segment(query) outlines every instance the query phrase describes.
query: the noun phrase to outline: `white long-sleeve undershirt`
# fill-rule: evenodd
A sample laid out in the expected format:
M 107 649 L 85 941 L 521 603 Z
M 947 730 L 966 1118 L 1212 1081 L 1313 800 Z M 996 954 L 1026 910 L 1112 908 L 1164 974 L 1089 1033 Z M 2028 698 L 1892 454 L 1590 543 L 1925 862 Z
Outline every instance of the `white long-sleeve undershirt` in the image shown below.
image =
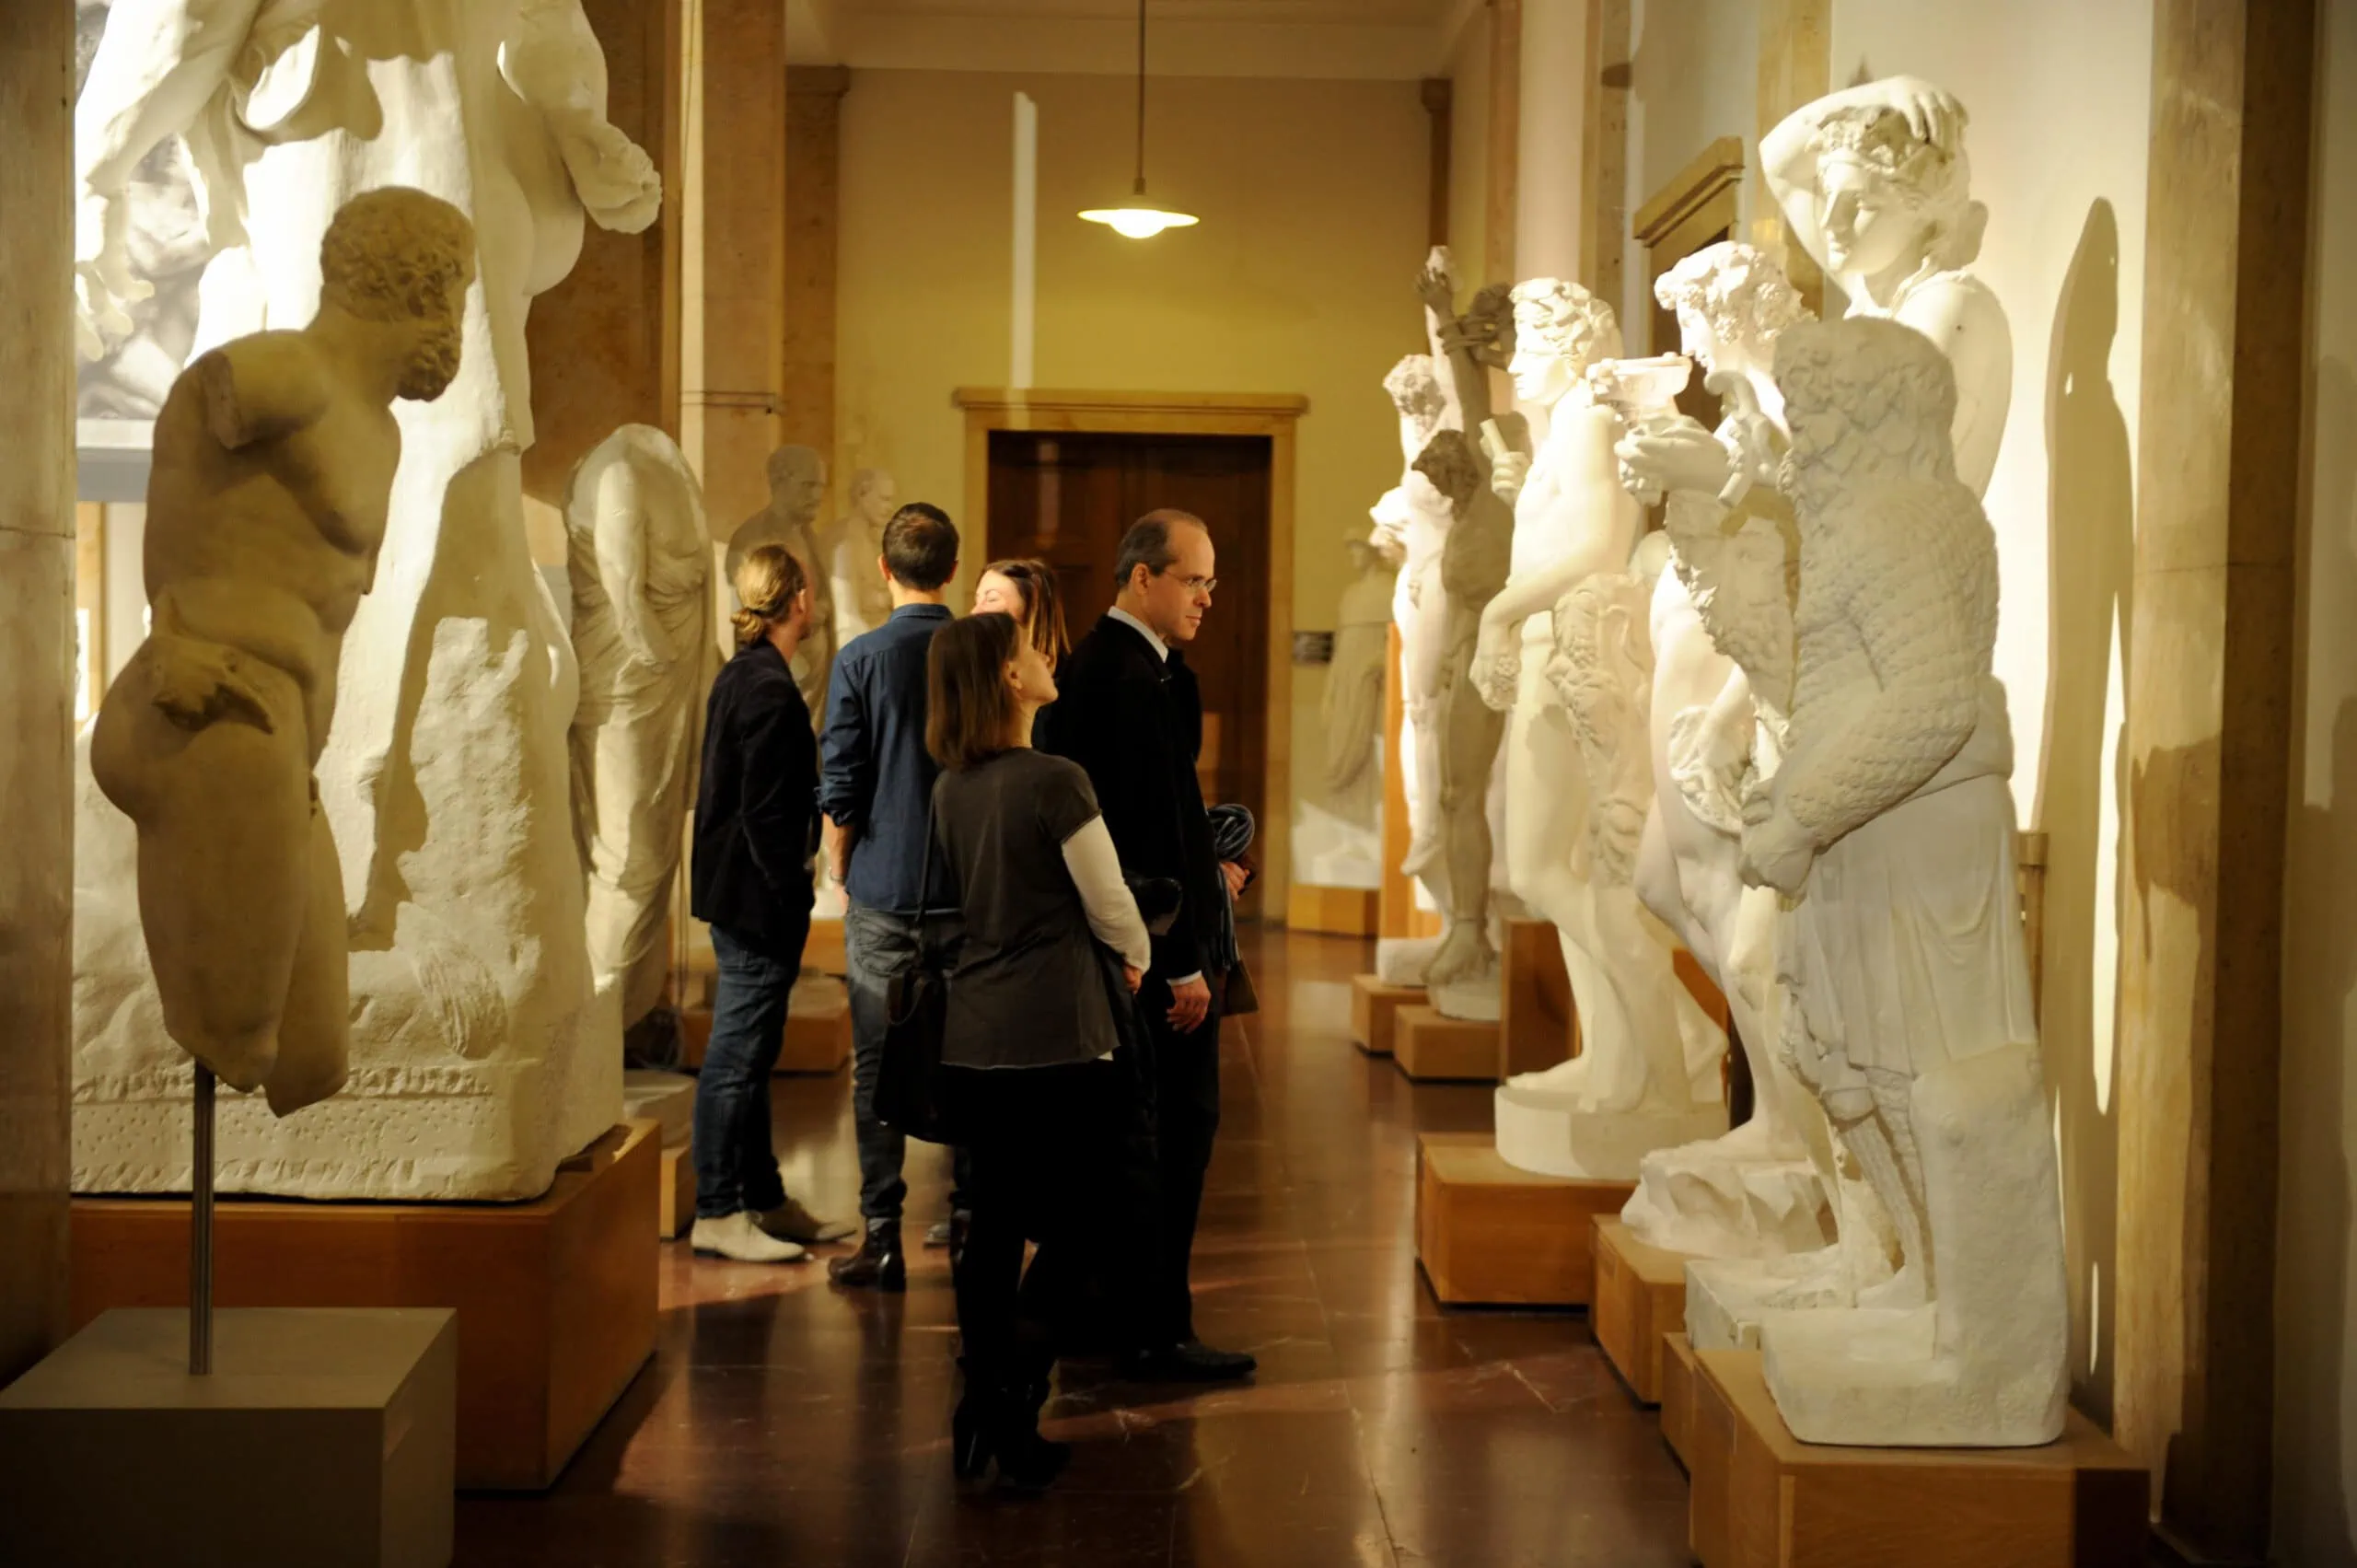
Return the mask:
M 1076 830 L 1062 845 L 1064 863 L 1080 895 L 1093 933 L 1098 939 L 1120 953 L 1129 965 L 1143 971 L 1150 967 L 1152 952 L 1149 934 L 1122 873 L 1119 857 L 1101 815 Z

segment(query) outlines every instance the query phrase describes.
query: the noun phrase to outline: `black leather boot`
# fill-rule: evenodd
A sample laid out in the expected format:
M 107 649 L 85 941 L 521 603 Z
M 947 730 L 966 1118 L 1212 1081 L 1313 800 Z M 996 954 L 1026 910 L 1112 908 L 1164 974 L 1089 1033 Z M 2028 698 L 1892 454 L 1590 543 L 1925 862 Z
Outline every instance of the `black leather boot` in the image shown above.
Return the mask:
M 888 1292 L 906 1291 L 906 1263 L 901 1250 L 900 1221 L 870 1221 L 860 1249 L 850 1257 L 832 1260 L 829 1264 L 829 1275 L 833 1283 L 849 1288 L 871 1288 Z

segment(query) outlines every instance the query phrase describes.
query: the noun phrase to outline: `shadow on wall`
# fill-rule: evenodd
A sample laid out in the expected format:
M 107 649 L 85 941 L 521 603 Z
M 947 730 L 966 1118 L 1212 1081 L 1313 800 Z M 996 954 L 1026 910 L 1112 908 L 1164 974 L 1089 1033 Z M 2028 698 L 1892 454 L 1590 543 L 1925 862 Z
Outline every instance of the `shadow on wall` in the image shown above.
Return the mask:
M 2071 1276 L 2072 1364 L 2074 1400 L 2098 1422 L 2111 1421 L 2119 1139 L 2115 1092 L 2117 944 L 2100 939 L 2116 929 L 2119 895 L 2115 859 L 2104 844 L 2107 772 L 2116 791 L 2125 761 L 2125 731 L 2110 735 L 2112 754 L 2107 758 L 2107 701 L 2127 688 L 2126 654 L 2133 567 L 2133 463 L 2125 420 L 2107 375 L 2119 315 L 2119 238 L 2116 214 L 2107 200 L 2093 203 L 2064 283 L 2051 335 L 2044 408 L 2049 487 L 2049 690 L 2037 819 L 2049 834 L 2041 1034 L 2059 1114 L 2067 1255 Z M 2114 678 L 2114 647 L 2123 662 Z
M 2333 717 L 2328 791 L 2319 801 L 2306 789 L 2288 825 L 2284 947 L 2283 1173 L 2278 1284 L 2277 1558 L 2309 1568 L 2357 1568 L 2357 1534 L 2347 1511 L 2352 1490 L 2345 1421 L 2351 1205 L 2345 1101 L 2351 1010 L 2357 1004 L 2357 699 L 2342 699 Z M 2309 400 L 2315 487 L 2302 519 L 2301 622 L 2306 629 L 2295 714 L 2305 710 L 2311 685 L 2347 688 L 2350 678 L 2305 668 L 2313 656 L 2333 658 L 2351 640 L 2341 626 L 2357 611 L 2357 371 L 2336 358 L 2321 362 Z M 2294 754 L 2293 780 L 2312 772 L 2305 756 Z M 2303 751 L 2314 725 L 2294 731 Z

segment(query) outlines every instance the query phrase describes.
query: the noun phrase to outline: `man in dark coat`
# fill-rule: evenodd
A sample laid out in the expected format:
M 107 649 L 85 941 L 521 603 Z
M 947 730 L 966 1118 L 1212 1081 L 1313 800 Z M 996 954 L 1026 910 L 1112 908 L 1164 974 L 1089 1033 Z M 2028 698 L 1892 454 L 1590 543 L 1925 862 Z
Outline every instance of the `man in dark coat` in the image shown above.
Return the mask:
M 1155 1260 L 1143 1292 L 1150 1321 L 1135 1327 L 1142 1350 L 1130 1368 L 1141 1376 L 1211 1380 L 1247 1376 L 1256 1365 L 1248 1355 L 1212 1350 L 1195 1337 L 1187 1272 L 1205 1175 L 1219 1121 L 1217 928 L 1227 879 L 1241 881 L 1217 860 L 1196 772 L 1203 726 L 1198 684 L 1180 650 L 1195 638 L 1215 587 L 1213 545 L 1205 525 L 1190 514 L 1167 509 L 1148 514 L 1128 531 L 1120 547 L 1116 604 L 1058 668 L 1059 702 L 1043 711 L 1039 746 L 1081 763 L 1089 775 L 1126 876 L 1175 879 L 1183 890 L 1182 907 L 1167 933 L 1153 939 L 1154 960 L 1138 1000 L 1149 1028 L 1153 1112 Z

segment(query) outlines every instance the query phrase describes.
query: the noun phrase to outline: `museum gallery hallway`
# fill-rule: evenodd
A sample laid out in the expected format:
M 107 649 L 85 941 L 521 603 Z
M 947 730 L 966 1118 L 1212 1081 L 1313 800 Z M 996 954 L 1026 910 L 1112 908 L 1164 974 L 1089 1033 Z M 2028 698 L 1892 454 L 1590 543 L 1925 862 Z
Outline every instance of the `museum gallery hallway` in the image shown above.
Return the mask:
M 1063 1368 L 1045 1430 L 1078 1446 L 1067 1474 L 1043 1499 L 959 1498 L 947 1463 L 954 1314 L 945 1252 L 914 1259 L 905 1299 L 833 1291 L 818 1263 L 770 1269 L 691 1259 L 684 1242 L 665 1245 L 657 1354 L 548 1496 L 460 1500 L 457 1561 L 464 1568 L 655 1568 L 1065 1563 L 1110 1568 L 1204 1564 L 1648 1568 L 1686 1562 L 1686 1484 L 1650 1413 L 1635 1407 L 1578 1315 L 1439 1311 L 1416 1270 L 1411 1230 L 1416 1132 L 1488 1127 L 1488 1086 L 1415 1086 L 1348 1042 L 1348 978 L 1370 962 L 1364 943 L 1271 933 L 1247 952 L 1269 1011 L 1225 1029 L 1224 1121 L 1195 1255 L 1198 1328 L 1207 1342 L 1260 1356 L 1255 1385 L 1209 1392 L 1106 1383 L 1102 1363 Z M 826 1215 L 856 1211 L 847 1074 L 779 1081 L 775 1104 L 789 1188 Z M 945 1211 L 946 1156 L 912 1144 L 911 1234 Z

